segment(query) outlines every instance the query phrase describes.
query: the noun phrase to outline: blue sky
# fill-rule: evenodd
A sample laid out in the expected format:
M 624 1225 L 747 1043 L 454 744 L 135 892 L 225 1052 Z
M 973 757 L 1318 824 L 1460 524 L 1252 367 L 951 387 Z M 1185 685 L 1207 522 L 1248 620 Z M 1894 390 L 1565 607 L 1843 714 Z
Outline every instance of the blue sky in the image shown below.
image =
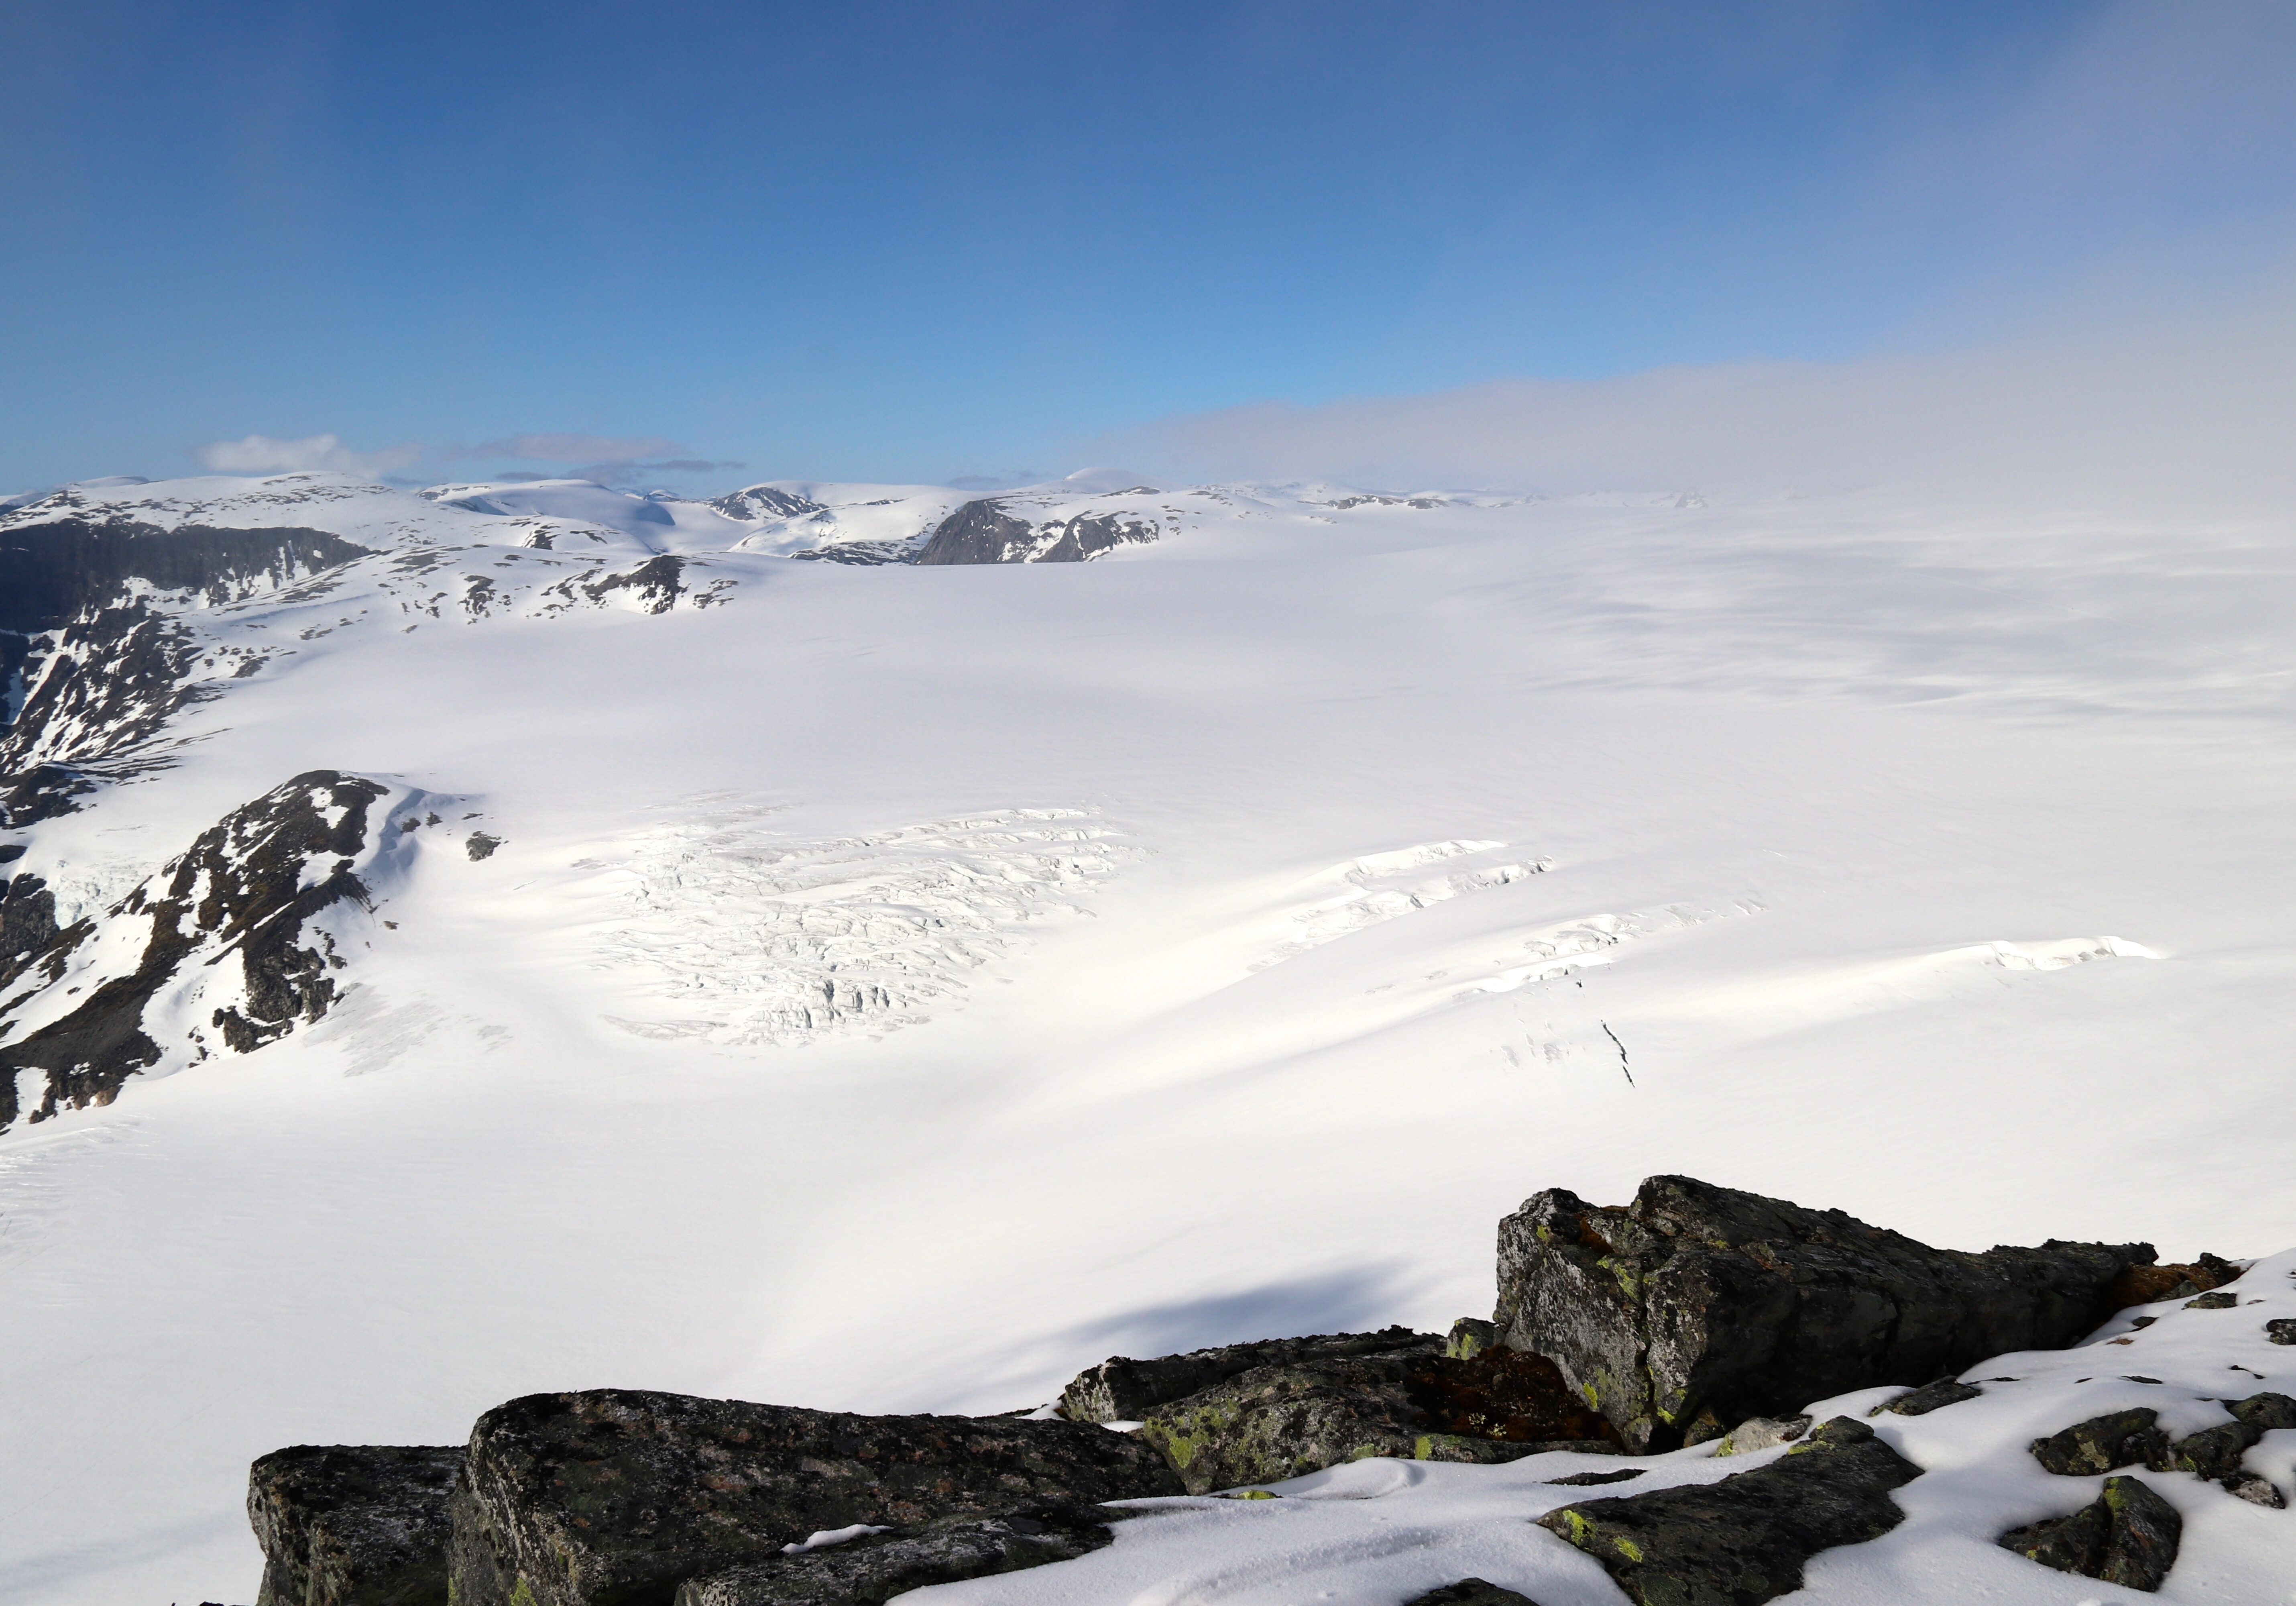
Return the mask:
M 0 26 L 11 87 L 0 103 L 0 195 L 12 226 L 0 282 L 0 492 L 104 473 L 185 473 L 207 442 L 336 435 L 347 460 L 422 481 L 577 469 L 702 490 L 775 476 L 928 480 L 1063 471 L 1173 419 L 1272 403 L 1302 407 L 1525 380 L 1597 382 L 1674 366 L 1874 361 L 2115 327 L 2271 294 L 2296 244 L 2296 7 L 2079 4 L 184 4 L 14 0 Z

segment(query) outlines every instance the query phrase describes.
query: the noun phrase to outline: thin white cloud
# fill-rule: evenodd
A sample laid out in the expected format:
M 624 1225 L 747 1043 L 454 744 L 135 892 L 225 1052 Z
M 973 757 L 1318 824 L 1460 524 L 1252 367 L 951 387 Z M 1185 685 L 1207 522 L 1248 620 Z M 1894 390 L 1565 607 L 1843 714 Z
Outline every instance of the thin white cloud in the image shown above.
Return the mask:
M 630 464 L 654 458 L 689 459 L 694 455 L 680 444 L 661 437 L 607 437 L 575 433 L 529 432 L 456 449 L 446 455 L 464 458 L 486 458 L 582 464 Z
M 2103 326 L 2070 338 L 1926 358 L 1671 368 L 1597 382 L 1505 381 L 1419 396 L 1355 399 L 1315 407 L 1274 402 L 1170 418 L 1089 447 L 1192 478 L 1327 478 L 1369 485 L 1533 490 L 1698 489 L 1770 492 L 1900 484 L 1993 499 L 2124 507 L 2288 506 L 2296 486 L 2296 284 L 2215 315 L 2143 327 Z
M 251 474 L 320 471 L 331 471 L 372 476 L 414 463 L 422 455 L 421 447 L 410 444 L 366 454 L 346 449 L 337 435 L 327 433 L 294 440 L 282 440 L 253 433 L 240 440 L 212 442 L 193 449 L 193 456 L 204 466 L 217 473 Z

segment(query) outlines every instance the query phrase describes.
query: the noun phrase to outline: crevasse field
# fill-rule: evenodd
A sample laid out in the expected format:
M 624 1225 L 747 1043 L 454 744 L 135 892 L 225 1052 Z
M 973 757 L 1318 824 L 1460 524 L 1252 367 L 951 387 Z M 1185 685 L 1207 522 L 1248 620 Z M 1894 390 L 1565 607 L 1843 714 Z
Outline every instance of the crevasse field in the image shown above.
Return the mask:
M 170 1059 L 97 1107 L 0 1135 L 0 1599 L 78 1605 L 250 1599 L 261 1562 L 240 1507 L 249 1460 L 288 1443 L 451 1443 L 503 1398 L 611 1385 L 864 1410 L 995 1411 L 1037 1404 L 1103 1356 L 1488 1313 L 1495 1222 L 1540 1187 L 1621 1202 L 1644 1174 L 1677 1172 L 1850 1213 L 1953 1248 L 2081 1237 L 2251 1257 L 2296 1246 L 2296 537 L 2270 523 L 1996 513 L 1886 494 L 1756 501 L 1666 495 L 1351 500 L 1316 484 L 1124 492 L 1124 476 L 1047 492 L 1154 527 L 1094 562 L 938 567 L 792 561 L 796 535 L 578 487 L 477 496 L 482 509 L 312 476 L 94 490 L 144 517 L 313 525 L 380 551 L 333 579 L 193 614 L 199 630 L 266 659 L 168 727 L 171 765 L 33 828 L 25 859 L 79 913 L 119 899 L 233 808 L 315 767 L 390 782 L 394 807 L 441 815 L 373 866 L 373 911 L 342 924 L 345 999 L 324 1020 L 251 1054 Z M 1615 1599 L 1595 1564 L 1524 1525 L 1538 1459 L 1493 1468 L 1357 1463 L 1270 1503 L 1180 1503 L 1084 1561 L 939 1591 L 973 1602 L 1394 1600 L 1473 1571 L 1557 1606 Z M 1915 1485 L 1896 1534 L 1812 1565 L 1813 1602 L 2115 1599 L 1992 1548 L 1983 1525 L 2023 1487 L 1995 1452 L 2060 1424 L 2061 1405 L 2007 1396 L 1889 1429 L 1954 1477 Z M 2169 1602 L 2286 1599 L 2289 1514 L 2196 1487 Z M 683 553 L 687 589 L 667 613 L 550 591 L 592 554 Z M 856 539 L 906 538 L 964 498 L 928 487 L 808 487 Z M 2198 1391 L 2226 1363 L 2169 1306 L 2128 1364 Z M 2253 1340 L 2241 1364 L 2296 1386 L 2296 1352 Z M 2073 1389 L 2075 1350 L 2033 1362 L 2034 1390 Z M 2249 1274 L 2296 1313 L 2281 1260 Z

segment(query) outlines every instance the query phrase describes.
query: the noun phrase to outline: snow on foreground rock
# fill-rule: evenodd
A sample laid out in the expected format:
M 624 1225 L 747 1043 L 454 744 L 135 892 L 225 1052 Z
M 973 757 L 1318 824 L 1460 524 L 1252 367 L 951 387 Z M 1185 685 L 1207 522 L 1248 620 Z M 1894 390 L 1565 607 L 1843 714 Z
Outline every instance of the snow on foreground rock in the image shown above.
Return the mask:
M 1555 1447 L 1504 1365 L 1491 1322 L 1460 1322 L 1445 1355 L 1408 1330 L 1253 1344 L 1144 1362 L 1113 1359 L 1078 1378 L 1057 1411 L 989 1418 L 852 1415 L 617 1389 L 522 1397 L 482 1415 L 463 1450 L 299 1448 L 262 1457 L 250 1476 L 249 1511 L 269 1559 L 260 1602 L 562 1606 L 671 1599 L 682 1606 L 865 1606 L 936 1584 L 977 1603 L 1426 1602 L 1432 1591 L 1505 1592 L 1554 1606 L 1754 1606 L 1780 1596 L 1849 1602 L 2099 1600 L 2095 1585 L 2186 1602 L 2277 1599 L 2296 1541 L 2286 1502 L 2296 1463 L 2294 1250 L 2251 1266 L 2155 1267 L 2144 1245 L 2084 1297 L 2112 1316 L 2076 1345 L 1997 1355 L 1916 1388 L 1898 1381 L 1801 1403 L 1791 1372 L 1905 1376 L 1913 1352 L 1876 1348 L 1844 1314 L 1863 1304 L 1893 1327 L 1948 1329 L 2030 1319 L 2075 1290 L 1999 1260 L 2099 1245 L 1956 1256 L 1826 1213 L 1678 1178 L 1651 1178 L 1636 1201 L 1656 1241 L 1605 1272 L 1649 1298 L 1657 1348 L 1686 1342 L 1689 1370 L 1732 1379 L 1781 1411 L 1684 1449 L 1636 1457 L 1611 1440 Z M 1226 1488 L 1196 1476 L 1214 1460 L 1234 1469 L 1258 1445 L 1309 1470 Z M 1550 1263 L 1523 1273 L 1556 1305 L 1584 1274 Z M 1770 1312 L 1775 1352 L 1717 1314 Z M 1456 1432 L 1382 1439 L 1412 1417 Z M 1145 1427 L 1075 1416 L 1139 1409 Z M 2175 1289 L 2170 1299 L 2123 1305 L 2131 1293 Z M 1461 1406 L 1505 1398 L 1513 1415 Z M 1521 1259 L 1502 1227 L 1501 1263 Z M 1566 1358 L 1570 1385 L 1595 1392 Z

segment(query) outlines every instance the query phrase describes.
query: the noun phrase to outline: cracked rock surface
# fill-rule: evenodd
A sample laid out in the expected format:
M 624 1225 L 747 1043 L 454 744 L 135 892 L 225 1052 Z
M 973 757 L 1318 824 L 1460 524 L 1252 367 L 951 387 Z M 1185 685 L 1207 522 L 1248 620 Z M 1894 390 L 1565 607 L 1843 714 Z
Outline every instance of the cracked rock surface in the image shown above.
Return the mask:
M 611 1606 L 669 1601 L 681 1583 L 738 1563 L 775 1558 L 812 1533 L 860 1524 L 915 1528 L 952 1518 L 1042 1517 L 1045 1505 L 1089 1506 L 1109 1500 L 1179 1493 L 1178 1481 L 1159 1454 L 1136 1439 L 1087 1423 L 937 1416 L 868 1416 L 640 1391 L 599 1390 L 522 1397 L 487 1412 L 475 1425 L 454 1503 L 451 1574 L 457 1606 Z M 967 1555 L 1033 1538 L 981 1530 L 968 1539 L 948 1529 L 884 1567 L 928 1566 L 933 1545 Z
M 1636 1451 L 1668 1449 L 1750 1416 L 1789 1414 L 1810 1399 L 1882 1384 L 1921 1384 L 2003 1352 L 2062 1347 L 2096 1324 L 2108 1286 L 2128 1267 L 2156 1259 L 2151 1245 L 2061 1242 L 1974 1253 L 1937 1249 L 1833 1210 L 1818 1210 L 1677 1176 L 1648 1178 L 1628 1207 L 1595 1207 L 1563 1189 L 1539 1193 L 1500 1223 L 1496 1323 L 1508 1347 L 1547 1356 Z
M 1857 1421 L 1837 1417 L 1813 1430 L 1808 1441 L 1777 1461 L 1722 1481 L 1587 1502 L 1551 1511 L 1538 1521 L 1595 1559 L 1636 1606 L 1752 1606 L 1800 1588 L 1804 1564 L 1821 1551 L 1875 1539 L 1898 1526 L 1905 1515 L 1890 1495 L 1922 1472 Z

